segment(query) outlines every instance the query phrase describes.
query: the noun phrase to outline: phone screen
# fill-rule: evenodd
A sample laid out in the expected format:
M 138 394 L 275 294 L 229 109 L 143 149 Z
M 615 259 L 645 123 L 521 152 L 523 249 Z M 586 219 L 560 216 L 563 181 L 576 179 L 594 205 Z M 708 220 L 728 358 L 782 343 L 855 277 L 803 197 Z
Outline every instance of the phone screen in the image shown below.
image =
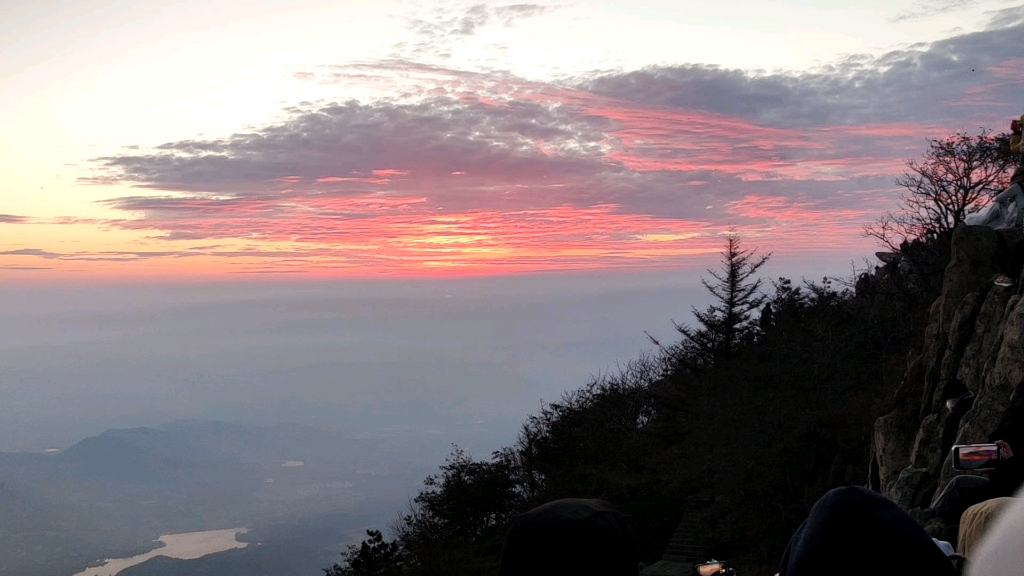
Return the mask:
M 953 459 L 953 467 L 962 470 L 974 470 L 986 468 L 992 468 L 999 460 L 999 449 L 997 445 L 993 444 L 977 444 L 975 445 L 961 445 L 952 447 Z
M 719 573 L 722 567 L 722 563 L 710 563 L 699 565 L 697 567 L 697 571 L 700 576 L 712 576 Z

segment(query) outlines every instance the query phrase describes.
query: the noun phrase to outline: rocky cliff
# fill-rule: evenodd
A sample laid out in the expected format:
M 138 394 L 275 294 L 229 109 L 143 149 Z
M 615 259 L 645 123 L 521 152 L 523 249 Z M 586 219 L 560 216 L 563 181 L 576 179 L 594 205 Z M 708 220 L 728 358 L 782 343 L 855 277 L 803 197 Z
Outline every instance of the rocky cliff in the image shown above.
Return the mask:
M 941 394 L 944 384 L 958 378 L 976 395 L 975 403 L 960 423 L 956 444 L 987 442 L 987 434 L 994 430 L 1008 405 L 1011 392 L 1024 376 L 1024 278 L 1016 276 L 1012 287 L 996 286 L 993 281 L 997 274 L 1007 274 L 1013 252 L 1024 250 L 1024 230 L 999 230 L 978 226 L 962 226 L 955 231 L 952 241 L 950 262 L 944 273 L 941 294 L 930 308 L 929 321 L 922 345 L 910 355 L 905 376 L 894 400 L 895 409 L 875 421 L 868 485 L 872 488 L 886 494 L 923 523 L 934 536 L 949 537 L 950 528 L 929 517 L 927 511 L 938 490 L 954 475 L 949 456 L 940 450 L 940 440 L 947 412 Z

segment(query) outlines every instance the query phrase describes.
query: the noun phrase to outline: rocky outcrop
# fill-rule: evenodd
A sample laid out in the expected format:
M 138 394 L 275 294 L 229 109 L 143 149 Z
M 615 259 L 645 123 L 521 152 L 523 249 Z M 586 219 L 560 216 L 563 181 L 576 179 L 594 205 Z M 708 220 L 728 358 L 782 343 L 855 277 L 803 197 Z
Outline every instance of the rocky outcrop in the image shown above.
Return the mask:
M 954 319 L 968 295 L 979 292 L 992 282 L 993 277 L 1003 271 L 997 262 L 1008 260 L 1002 252 L 999 232 L 985 226 L 960 226 L 952 237 L 951 259 L 943 278 L 942 292 L 933 305 L 925 345 L 929 364 L 926 368 L 925 385 L 921 417 L 939 410 L 941 403 L 938 392 L 944 382 L 940 382 L 944 360 L 948 355 L 955 358 L 963 355 L 963 348 L 956 350 L 957 345 L 967 346 L 965 342 L 950 341 L 950 336 L 961 333 L 967 327 L 954 325 Z M 970 321 L 973 310 L 962 310 L 961 321 L 965 323 Z M 956 327 L 957 334 L 952 333 Z
M 883 493 L 887 493 L 896 481 L 901 471 L 910 464 L 911 450 L 917 427 L 906 411 L 897 409 L 877 419 L 875 423 L 873 442 L 877 449 L 874 455 L 877 468 L 878 485 Z
M 930 309 L 929 321 L 919 355 L 912 356 L 893 410 L 876 421 L 873 438 L 870 486 L 882 492 L 931 526 L 936 521 L 919 510 L 928 507 L 933 496 L 955 473 L 946 454 L 941 453 L 940 442 L 947 412 L 941 393 L 942 386 L 958 378 L 976 395 L 974 406 L 960 421 L 956 443 L 984 442 L 995 428 L 1008 405 L 1011 392 L 1024 376 L 1024 279 L 1018 272 L 1013 287 L 993 285 L 994 276 L 1007 273 L 1014 251 L 1024 251 L 1024 230 L 999 230 L 977 226 L 960 226 L 953 235 L 950 262 L 944 274 L 941 293 Z M 936 530 L 949 528 L 937 525 Z
M 905 468 L 900 473 L 898 477 L 889 490 L 890 497 L 902 507 L 908 510 L 926 505 L 930 501 L 930 497 L 934 492 L 934 485 L 935 481 L 927 469 L 917 468 Z

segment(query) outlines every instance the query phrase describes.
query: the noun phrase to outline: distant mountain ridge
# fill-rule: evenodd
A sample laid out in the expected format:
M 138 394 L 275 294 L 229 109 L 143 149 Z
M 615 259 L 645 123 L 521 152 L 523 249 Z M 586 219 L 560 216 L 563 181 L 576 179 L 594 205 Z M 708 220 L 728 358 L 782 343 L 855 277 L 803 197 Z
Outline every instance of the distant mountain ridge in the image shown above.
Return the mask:
M 386 498 L 388 511 L 395 509 L 445 448 L 414 436 L 398 439 L 353 439 L 339 432 L 292 424 L 260 426 L 200 420 L 178 420 L 161 426 L 106 430 L 53 454 L 0 452 L 0 551 L 0 576 L 69 576 L 101 558 L 130 556 L 150 550 L 158 534 L 258 525 L 275 517 L 290 518 L 299 523 L 327 512 L 362 509 Z M 288 547 L 278 549 L 277 555 L 287 555 Z M 282 466 L 288 461 L 302 466 Z

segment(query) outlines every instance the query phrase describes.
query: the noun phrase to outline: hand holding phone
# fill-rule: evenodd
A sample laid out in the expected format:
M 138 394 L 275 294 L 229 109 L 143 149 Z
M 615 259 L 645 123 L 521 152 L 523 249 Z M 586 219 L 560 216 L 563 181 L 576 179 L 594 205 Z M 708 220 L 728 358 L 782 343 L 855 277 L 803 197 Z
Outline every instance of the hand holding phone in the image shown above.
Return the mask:
M 1013 457 L 1013 452 L 1009 444 L 1002 440 L 996 440 L 994 443 L 999 447 L 1000 451 L 1000 460 L 1007 460 Z
M 953 467 L 958 470 L 985 470 L 993 468 L 1001 459 L 1001 447 L 998 443 L 987 444 L 957 445 L 952 447 Z

